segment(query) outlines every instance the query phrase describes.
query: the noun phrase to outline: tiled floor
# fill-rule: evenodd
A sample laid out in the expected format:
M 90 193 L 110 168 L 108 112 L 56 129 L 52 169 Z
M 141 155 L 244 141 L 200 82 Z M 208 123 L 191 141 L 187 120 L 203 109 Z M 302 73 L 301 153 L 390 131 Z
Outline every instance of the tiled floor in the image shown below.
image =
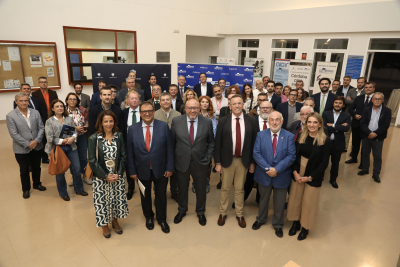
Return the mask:
M 317 230 L 311 231 L 307 239 L 301 242 L 287 234 L 292 223 L 286 222 L 284 228 L 284 237 L 280 239 L 275 236 L 270 220 L 256 232 L 250 228 L 258 212 L 254 191 L 245 204 L 244 214 L 247 222 L 247 229 L 240 229 L 235 218 L 234 210 L 230 208 L 226 225 L 220 228 L 217 224 L 219 205 L 219 192 L 216 188 L 218 178 L 214 173 L 211 180 L 211 191 L 207 196 L 207 226 L 201 227 L 194 212 L 195 196 L 190 190 L 189 213 L 178 226 L 173 223 L 173 218 L 177 212 L 177 203 L 168 197 L 168 222 L 171 228 L 171 234 L 163 234 L 158 224 L 152 232 L 145 228 L 138 190 L 129 202 L 130 216 L 120 221 L 125 233 L 120 236 L 113 232 L 110 239 L 103 238 L 101 229 L 95 227 L 95 216 L 90 185 L 84 185 L 89 197 L 76 196 L 73 192 L 73 188 L 69 188 L 71 202 L 65 202 L 58 195 L 54 178 L 48 174 L 46 164 L 42 169 L 42 182 L 48 188 L 44 193 L 32 189 L 30 198 L 26 200 L 22 198 L 19 170 L 12 151 L 11 141 L 5 124 L 0 124 L 0 136 L 2 140 L 0 144 L 0 181 L 0 266 L 138 266 L 283 266 L 291 260 L 301 266 L 362 266 L 387 267 L 396 266 L 400 251 L 400 184 L 399 173 L 400 129 L 391 127 L 389 137 L 384 144 L 384 161 L 380 184 L 375 183 L 370 175 L 357 176 L 358 165 L 345 165 L 343 156 L 338 181 L 339 189 L 335 190 L 324 180 L 319 204 L 318 225 Z

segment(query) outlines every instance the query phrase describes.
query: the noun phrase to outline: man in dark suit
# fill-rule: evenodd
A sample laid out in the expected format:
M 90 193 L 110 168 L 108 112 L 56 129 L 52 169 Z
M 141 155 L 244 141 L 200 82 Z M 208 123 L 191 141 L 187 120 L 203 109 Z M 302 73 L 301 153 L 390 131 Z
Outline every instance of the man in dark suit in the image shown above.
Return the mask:
M 48 82 L 46 77 L 39 77 L 39 83 L 40 89 L 32 93 L 32 96 L 38 98 L 44 110 L 46 121 L 48 117 L 48 113 L 50 109 L 50 105 L 53 100 L 58 99 L 58 96 L 56 92 L 47 88 L 48 86 Z M 49 163 L 48 155 L 43 150 L 42 153 L 42 163 Z M 43 142 L 44 146 L 46 146 L 47 142 L 47 140 L 45 136 L 44 135 Z
M 349 109 L 350 114 L 352 117 L 351 127 L 352 131 L 352 150 L 350 154 L 350 159 L 345 162 L 345 163 L 349 164 L 358 162 L 357 159 L 360 150 L 360 146 L 362 138 L 362 131 L 360 126 L 360 122 L 365 108 L 373 106 L 372 99 L 373 95 L 375 91 L 375 86 L 371 83 L 367 83 L 369 84 L 365 84 L 365 89 L 364 87 L 365 94 L 362 94 L 356 97 Z M 362 169 L 362 163 L 363 159 L 361 156 L 361 162 L 359 168 Z
M 213 94 L 212 85 L 209 83 L 207 83 L 207 77 L 205 73 L 200 73 L 199 77 L 200 83 L 195 85 L 193 90 L 195 91 L 198 97 L 206 95 L 212 98 Z
M 140 96 L 138 92 L 133 90 L 128 93 L 129 94 L 127 100 L 130 108 L 126 108 L 121 112 L 122 114 L 121 127 L 120 131 L 123 133 L 125 145 L 127 145 L 127 138 L 128 128 L 133 125 L 141 121 L 140 111 L 139 107 L 140 101 Z M 129 200 L 131 199 L 134 193 L 135 185 L 135 180 L 130 177 L 129 172 L 129 164 L 127 164 L 126 169 L 126 173 L 128 185 L 127 198 Z
M 117 93 L 117 97 L 118 101 L 120 104 L 125 101 L 126 96 L 128 92 L 128 91 L 133 90 L 138 92 L 140 96 L 141 101 L 144 102 L 145 100 L 145 94 L 143 90 L 141 89 L 137 89 L 135 86 L 135 79 L 129 77 L 127 78 L 126 79 L 126 88 L 121 90 L 118 92 Z
M 336 95 L 339 96 L 343 96 L 343 93 L 341 92 L 339 92 L 340 82 L 339 80 L 334 80 L 332 83 L 332 88 L 331 93 Z
M 298 137 L 299 139 L 300 134 L 304 128 L 305 123 L 307 116 L 313 112 L 315 112 L 314 111 L 313 107 L 309 106 L 303 106 L 300 110 L 300 120 L 297 120 L 291 123 L 290 132 L 295 135 L 294 139 L 295 143 Z
M 106 81 L 104 80 L 100 80 L 98 83 L 98 89 L 99 91 L 93 94 L 92 95 L 90 102 L 90 107 L 92 107 L 96 105 L 101 102 L 100 94 L 100 90 L 104 87 L 106 86 Z
M 314 98 L 315 108 L 314 106 L 314 111 L 319 113 L 322 115 L 324 111 L 333 110 L 333 104 L 334 100 L 336 97 L 336 95 L 332 94 L 329 90 L 331 83 L 330 79 L 328 78 L 321 78 L 319 82 L 320 91 L 322 92 L 314 94 L 310 97 Z
M 351 81 L 351 76 L 348 76 L 348 75 L 343 78 L 343 85 L 340 86 L 338 90 L 338 92 L 342 94 L 346 100 L 347 96 L 347 92 L 348 93 L 350 89 L 354 88 L 354 87 L 350 85 Z
M 82 84 L 78 83 L 74 84 L 74 90 L 75 92 L 78 96 L 80 100 L 80 105 L 86 109 L 89 113 L 90 103 L 90 96 L 86 94 L 82 93 L 83 88 Z
M 146 101 L 152 98 L 153 86 L 157 84 L 157 78 L 155 74 L 151 74 L 149 77 L 149 80 L 150 88 L 148 88 L 144 89 L 144 100 L 142 101 Z
M 268 120 L 270 128 L 258 133 L 254 147 L 254 159 L 256 162 L 255 180 L 259 185 L 260 196 L 261 194 L 259 213 L 252 227 L 253 230 L 257 230 L 267 221 L 269 209 L 269 200 L 273 189 L 274 198 L 273 200 L 274 210 L 272 224 L 275 229 L 275 234 L 280 238 L 284 237 L 282 229 L 284 222 L 285 206 L 287 189 L 291 182 L 291 174 L 292 176 L 291 166 L 294 162 L 296 158 L 296 149 L 293 134 L 283 129 L 282 130 L 283 118 L 279 112 L 275 111 L 270 114 Z
M 309 95 L 308 90 L 307 92 L 304 88 L 304 81 L 302 80 L 297 80 L 295 84 L 296 91 L 300 88 L 304 89 L 305 90 L 306 98 L 310 96 Z
M 281 102 L 281 97 L 280 97 L 274 93 L 275 89 L 275 82 L 271 80 L 269 80 L 266 84 L 266 88 L 267 92 L 268 100 L 269 101 L 272 103 L 274 110 L 277 108 L 278 104 L 282 103 Z
M 171 128 L 173 140 L 175 145 L 175 170 L 177 178 L 179 182 L 178 189 L 179 206 L 178 208 L 179 212 L 174 219 L 175 224 L 180 223 L 188 210 L 188 190 L 190 179 L 192 175 L 194 185 L 196 189 L 196 211 L 200 225 L 205 226 L 207 221 L 205 216 L 206 198 L 206 188 L 208 175 L 209 165 L 212 159 L 214 148 L 214 137 L 212 124 L 211 120 L 203 116 L 199 116 L 200 110 L 200 104 L 194 99 L 190 99 L 185 105 L 186 114 L 173 119 Z
M 345 137 L 344 133 L 350 129 L 351 119 L 350 115 L 342 111 L 344 104 L 345 100 L 343 96 L 337 96 L 334 101 L 333 111 L 325 111 L 322 116 L 324 122 L 324 126 L 327 127 L 328 135 L 331 141 L 331 162 L 330 179 L 329 183 L 331 184 L 333 188 L 339 188 L 336 181 L 338 174 L 340 158 L 342 153 L 345 148 Z
M 186 79 L 185 81 L 185 76 L 181 75 L 178 78 L 178 88 L 177 88 L 179 93 L 177 94 L 177 98 L 179 99 L 183 99 L 183 96 L 185 92 L 189 89 L 186 85 L 185 87 Z
M 220 213 L 218 221 L 218 225 L 223 226 L 227 217 L 227 209 L 229 200 L 230 190 L 233 182 L 235 187 L 235 202 L 236 218 L 240 227 L 245 229 L 246 223 L 243 216 L 244 194 L 244 187 L 247 171 L 254 173 L 255 166 L 255 162 L 253 158 L 253 149 L 258 127 L 256 120 L 243 112 L 243 100 L 240 95 L 233 95 L 230 101 L 231 114 L 219 119 L 215 142 L 215 149 L 214 160 L 216 165 L 215 170 L 223 175 L 221 176 L 222 184 L 220 196 Z
M 362 141 L 362 165 L 363 169 L 357 175 L 364 175 L 369 173 L 370 161 L 370 156 L 371 148 L 374 161 L 373 164 L 373 173 L 372 177 L 376 183 L 380 183 L 380 174 L 382 162 L 382 155 L 383 143 L 387 136 L 387 131 L 390 126 L 391 118 L 391 109 L 383 106 L 384 96 L 382 93 L 378 92 L 373 95 L 372 99 L 373 105 L 366 108 L 363 113 L 360 124 L 363 138 Z M 371 82 L 367 82 L 366 87 L 371 83 L 375 88 L 375 83 Z
M 47 113 L 42 106 L 42 105 L 39 99 L 35 97 L 31 96 L 31 88 L 29 84 L 25 83 L 23 83 L 20 88 L 20 92 L 24 93 L 29 96 L 28 108 L 34 109 L 38 111 L 42 120 L 44 126 L 47 119 Z M 13 102 L 14 110 L 17 106 L 17 105 L 15 101 Z
M 169 87 L 169 93 L 171 97 L 172 102 L 171 106 L 175 111 L 179 111 L 180 108 L 183 103 L 183 101 L 181 97 L 180 99 L 180 95 L 178 91 L 178 86 L 175 84 L 171 84 Z
M 153 223 L 154 213 L 152 207 L 152 181 L 154 184 L 155 198 L 156 218 L 164 233 L 170 233 L 170 228 L 166 221 L 167 211 L 167 201 L 166 192 L 168 183 L 168 179 L 172 174 L 174 170 L 174 152 L 172 136 L 167 123 L 160 121 L 154 119 L 154 108 L 149 102 L 145 102 L 140 105 L 140 115 L 142 119 L 142 123 L 137 123 L 130 126 L 128 132 L 127 155 L 127 164 L 129 168 L 130 177 L 141 182 L 145 188 L 145 192 L 141 194 L 141 200 L 143 213 L 146 219 L 146 226 L 148 230 L 154 230 L 154 221 Z
M 132 71 L 131 69 L 128 75 L 128 77 L 133 78 L 135 81 L 135 88 L 138 89 L 142 89 L 141 85 L 140 84 L 136 82 L 136 70 L 132 69 Z M 123 89 L 127 88 L 126 82 L 123 82 L 121 85 L 121 89 Z
M 299 112 L 303 104 L 296 101 L 297 97 L 297 91 L 295 90 L 290 90 L 289 95 L 288 101 L 283 103 L 278 104 L 276 111 L 278 111 L 282 114 L 283 118 L 283 123 L 284 129 L 289 130 L 293 121 L 293 118 L 296 113 Z
M 156 84 L 155 83 L 152 87 L 152 93 L 153 97 L 147 101 L 150 102 L 152 104 L 155 110 L 156 111 L 160 109 L 161 107 L 160 100 L 160 96 L 162 92 L 160 85 Z
M 267 101 L 268 101 L 268 97 L 267 93 L 259 93 L 257 96 L 257 105 L 251 110 L 250 111 L 248 115 L 252 117 L 258 116 L 260 113 L 260 109 L 259 107 L 262 102 Z M 222 110 L 221 111 L 222 113 Z
M 91 135 L 95 133 L 96 132 L 96 128 L 95 128 L 98 116 L 103 110 L 110 110 L 114 113 L 117 118 L 119 131 L 121 132 L 123 131 L 121 126 L 123 126 L 122 121 L 122 113 L 120 107 L 119 107 L 115 105 L 111 104 L 112 99 L 111 98 L 111 88 L 107 86 L 103 87 L 100 91 L 100 97 L 102 101 L 103 102 L 101 102 L 95 106 L 90 108 L 89 115 L 89 134 Z

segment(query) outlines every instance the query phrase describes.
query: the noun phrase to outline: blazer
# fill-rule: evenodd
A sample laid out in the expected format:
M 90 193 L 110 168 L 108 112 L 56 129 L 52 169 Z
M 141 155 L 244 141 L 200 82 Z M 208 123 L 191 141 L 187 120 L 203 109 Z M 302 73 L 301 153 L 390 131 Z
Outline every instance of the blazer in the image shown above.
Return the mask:
M 187 124 L 187 115 L 182 115 L 174 118 L 172 121 L 171 131 L 175 149 L 175 169 L 181 172 L 185 172 L 188 170 L 191 159 L 192 158 L 194 166 L 198 169 L 208 169 L 214 150 L 214 135 L 211 120 L 202 116 L 198 116 L 198 121 L 196 137 L 192 146 L 190 139 Z
M 343 112 L 340 113 L 338 118 L 334 127 L 326 125 L 328 124 L 326 123 L 334 123 L 334 112 L 336 111 L 331 110 L 333 111 L 325 111 L 322 116 L 324 124 L 328 132 L 327 136 L 330 137 L 334 133 L 335 147 L 338 150 L 345 150 L 346 148 L 345 136 L 344 133 L 348 131 L 350 129 L 351 121 L 351 117 L 347 113 Z M 347 126 L 343 126 L 344 123 L 347 123 Z
M 353 102 L 357 96 L 357 92 L 358 92 L 357 88 L 352 88 L 348 91 L 345 101 L 345 105 L 347 106 L 347 110 L 349 113 L 349 109 Z M 360 94 L 360 95 L 364 95 L 365 94 L 365 90 L 363 88 Z M 347 96 L 348 96 L 353 100 L 347 100 Z
M 151 172 L 152 171 L 156 179 L 164 178 L 165 171 L 174 172 L 174 149 L 172 136 L 167 123 L 153 119 L 153 134 L 151 138 L 150 152 L 146 150 L 145 139 L 143 131 L 142 123 L 137 123 L 129 127 L 127 145 L 127 158 L 129 175 L 137 175 L 140 180 L 150 180 Z
M 327 99 L 325 103 L 324 110 L 325 111 L 333 110 L 334 99 L 338 96 L 334 94 L 329 91 L 327 97 Z M 314 98 L 315 108 L 314 106 L 314 111 L 319 113 L 320 109 L 320 103 L 321 93 L 316 93 L 318 94 L 314 94 L 310 97 Z
M 391 119 L 392 117 L 391 113 L 391 109 L 386 107 L 382 105 L 382 108 L 378 123 L 378 129 L 374 132 L 378 135 L 374 139 L 379 141 L 384 140 L 387 136 L 387 131 L 390 126 Z M 365 109 L 361 118 L 360 125 L 362 132 L 362 138 L 366 137 L 373 131 L 369 130 L 369 125 L 371 118 L 373 106 L 370 106 Z
M 276 111 L 278 111 L 282 114 L 283 118 L 283 124 L 289 126 L 287 127 L 288 129 L 292 122 L 293 121 L 289 121 L 288 118 L 288 110 L 289 102 L 286 102 L 279 104 L 276 109 Z M 303 104 L 298 102 L 295 103 L 296 112 L 300 112 L 301 107 L 302 109 Z M 285 126 L 284 128 L 286 128 Z
M 42 93 L 40 89 L 38 89 L 32 93 L 32 96 L 38 98 L 45 113 L 46 121 L 48 117 L 48 111 L 46 103 Z M 58 95 L 57 95 L 56 91 L 55 91 L 48 89 L 49 99 L 50 105 L 53 100 L 58 99 Z
M 207 91 L 206 95 L 210 97 L 211 98 L 213 97 L 213 93 L 212 84 L 208 83 L 207 84 Z M 202 96 L 201 91 L 201 83 L 195 85 L 193 90 L 196 92 L 197 96 L 198 97 Z
M 123 139 L 125 143 L 126 145 L 127 143 L 127 141 L 128 125 L 129 110 L 131 109 L 127 108 L 126 108 L 121 111 L 121 116 L 122 116 L 120 124 L 121 128 L 120 129 L 120 133 L 121 131 L 123 135 Z M 140 123 L 142 120 L 143 119 L 139 116 L 140 120 L 139 118 Z
M 276 109 L 279 103 L 280 104 L 282 102 L 281 97 L 277 95 L 274 93 L 272 96 L 271 101 L 270 101 L 272 105 L 274 110 L 276 110 Z
M 338 92 L 337 90 L 335 94 L 331 89 L 329 92 L 337 96 L 344 96 L 344 95 L 341 91 L 340 93 L 338 89 Z
M 290 129 L 290 131 L 295 137 L 298 132 L 301 124 L 301 120 L 297 120 L 297 121 L 292 122 Z
M 105 163 L 103 145 L 102 146 L 103 137 L 100 135 L 94 134 L 89 137 L 88 142 L 88 159 L 89 165 L 93 172 L 93 176 L 94 176 L 100 179 L 105 180 L 108 175 L 108 171 Z M 126 162 L 126 148 L 123 139 L 122 134 L 119 132 L 114 134 L 115 138 L 116 138 L 117 150 L 115 164 L 116 167 L 115 172 L 122 178 L 124 174 L 125 170 Z M 98 141 L 98 154 L 97 156 L 96 151 L 97 139 Z
M 155 112 L 154 119 L 165 122 L 168 124 L 169 129 L 171 129 L 172 123 L 173 118 L 180 116 L 181 116 L 181 113 L 171 108 L 170 111 L 168 118 L 167 117 L 165 112 L 161 109 L 160 109 Z
M 181 95 L 180 94 L 180 89 L 179 85 L 177 85 L 178 87 L 178 92 L 177 97 L 178 99 L 182 99 Z M 185 86 L 184 87 L 184 93 L 190 88 L 186 86 Z
M 142 89 L 141 85 L 139 83 L 135 82 L 135 88 L 138 89 Z M 123 82 L 121 85 L 121 89 L 123 89 L 127 88 L 126 83 L 127 82 Z
M 215 144 L 214 162 L 217 164 L 221 164 L 223 168 L 228 168 L 232 164 L 233 158 L 233 151 L 232 128 L 232 114 L 231 114 L 220 119 L 218 123 Z M 250 164 L 255 162 L 253 158 L 253 150 L 258 128 L 256 120 L 244 113 L 243 113 L 245 129 L 244 134 L 244 138 L 242 152 L 242 163 L 245 168 L 249 168 Z
M 95 106 L 101 102 L 100 94 L 100 90 L 99 92 L 97 92 L 93 94 L 92 95 L 90 102 L 90 107 L 94 107 Z M 117 96 L 118 98 L 118 94 L 117 92 Z
M 349 108 L 349 112 L 352 117 L 351 127 L 356 128 L 360 127 L 360 120 L 355 119 L 355 115 L 361 115 L 362 117 L 365 107 L 365 103 L 364 105 L 365 98 L 365 94 L 361 94 L 355 98 L 352 104 Z M 373 104 L 370 98 L 368 105 L 367 106 L 367 107 L 371 107 Z
M 301 119 L 300 112 L 296 112 L 293 118 L 293 122 L 297 121 Z
M 310 186 L 317 187 L 321 187 L 325 172 L 326 169 L 329 163 L 330 152 L 331 150 L 329 137 L 326 138 L 324 145 L 319 146 L 316 144 L 312 146 L 312 151 L 305 170 L 304 176 L 312 176 L 312 182 L 307 182 Z M 296 142 L 296 159 L 292 166 L 292 172 L 295 171 L 300 172 L 301 157 L 300 153 L 302 145 L 303 146 L 307 144 L 299 144 L 299 137 Z M 295 180 L 293 174 L 291 179 Z
M 90 108 L 89 113 L 89 134 L 91 135 L 95 133 L 96 133 L 96 128 L 95 128 L 98 116 L 103 111 L 102 104 L 100 103 L 95 106 Z M 119 106 L 117 106 L 113 104 L 110 105 L 110 110 L 114 113 L 117 118 L 118 122 L 118 126 L 120 133 L 123 126 L 122 121 L 122 112 Z
M 175 110 L 179 112 L 180 108 L 183 103 L 183 100 L 180 98 L 178 98 L 179 94 L 178 92 L 178 94 L 175 101 L 176 101 L 175 106 Z M 172 103 L 171 105 L 171 109 L 173 107 Z
M 29 120 L 30 122 L 30 128 L 25 119 L 17 108 L 8 113 L 6 116 L 6 121 L 8 130 L 13 141 L 13 150 L 15 154 L 27 154 L 32 150 L 28 147 L 31 141 L 35 140 L 38 143 L 34 150 L 38 151 L 42 149 L 43 145 L 42 140 L 44 136 L 44 127 L 41 116 L 37 110 L 29 108 L 30 114 Z
M 154 98 L 152 98 L 147 101 L 147 102 L 151 103 L 154 108 L 155 111 L 159 110 L 160 108 L 161 110 L 161 97 L 157 105 L 156 102 L 155 104 Z
M 271 133 L 271 129 L 267 129 L 258 133 L 257 136 L 254 147 L 253 156 L 257 164 L 255 169 L 254 180 L 264 186 L 269 186 L 272 181 L 273 186 L 277 188 L 288 188 L 291 182 L 291 166 L 296 158 L 296 149 L 293 134 L 281 128 L 278 139 L 275 156 L 273 155 L 273 151 Z M 277 170 L 278 174 L 276 177 L 270 177 L 266 172 L 266 167 L 273 167 Z
M 38 111 L 42 120 L 43 124 L 44 125 L 47 119 L 47 113 L 43 107 L 39 99 L 35 97 L 29 97 L 29 103 L 28 108 L 34 109 Z M 15 101 L 13 101 L 13 105 L 14 109 L 18 106 L 17 105 Z M 33 102 L 33 106 L 31 102 L 31 100 Z
M 80 106 L 82 106 L 88 111 L 89 111 L 90 105 L 90 96 L 86 94 L 82 93 L 81 96 Z
M 343 97 L 344 95 L 343 90 L 344 86 L 342 85 L 341 85 L 338 90 L 337 92 L 340 92 Z M 349 91 L 348 89 L 347 94 L 349 93 L 352 88 L 355 88 L 353 86 L 349 85 Z M 347 95 L 345 96 L 347 97 Z
M 152 90 L 151 88 L 147 88 L 142 90 L 143 92 L 143 98 L 142 102 L 146 101 L 152 98 Z M 142 97 L 142 94 L 141 95 Z
M 126 88 L 119 91 L 118 92 L 116 97 L 118 100 L 119 104 L 123 104 L 121 103 L 124 102 L 127 94 L 128 92 L 128 88 Z M 145 101 L 145 95 L 144 91 L 140 89 L 136 89 L 140 96 L 141 103 Z
M 57 145 L 59 145 L 60 138 L 59 138 L 62 128 L 63 124 L 57 119 L 53 116 L 46 121 L 45 128 L 45 132 L 47 140 L 47 142 L 45 146 L 45 152 L 49 154 L 51 153 L 51 149 L 52 149 Z M 74 121 L 73 121 L 72 117 L 68 116 L 63 118 L 64 124 L 70 126 L 75 127 Z M 75 136 L 75 141 L 71 145 L 72 150 L 76 150 L 77 148 L 76 141 L 76 137 Z M 78 135 L 76 129 L 74 135 L 76 136 Z
M 223 107 L 227 107 L 228 105 L 228 99 L 224 97 L 222 97 L 221 108 L 218 112 L 218 109 L 217 102 L 215 97 L 212 97 L 211 100 L 217 119 L 219 119 L 220 115 L 220 113 Z

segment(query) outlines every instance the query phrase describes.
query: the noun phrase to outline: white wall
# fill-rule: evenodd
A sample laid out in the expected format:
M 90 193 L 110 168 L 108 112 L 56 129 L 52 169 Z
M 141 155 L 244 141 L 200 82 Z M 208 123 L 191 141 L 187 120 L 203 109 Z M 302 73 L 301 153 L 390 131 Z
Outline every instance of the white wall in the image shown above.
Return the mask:
M 186 62 L 191 63 L 209 63 L 209 56 L 220 56 L 220 43 L 224 42 L 222 38 L 210 37 L 190 36 L 186 36 Z

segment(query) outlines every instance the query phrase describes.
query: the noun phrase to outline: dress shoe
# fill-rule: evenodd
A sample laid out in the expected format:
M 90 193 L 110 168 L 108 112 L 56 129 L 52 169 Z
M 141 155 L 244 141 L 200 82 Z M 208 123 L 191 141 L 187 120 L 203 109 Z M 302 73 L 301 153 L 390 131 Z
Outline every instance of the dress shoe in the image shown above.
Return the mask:
M 379 175 L 373 175 L 372 177 L 376 183 L 380 183 L 381 181 Z
M 358 175 L 363 176 L 361 175 L 369 174 L 369 171 L 363 170 L 362 170 L 358 172 Z
M 300 221 L 294 221 L 292 226 L 290 230 L 289 231 L 289 236 L 292 236 L 296 234 L 298 230 L 299 231 L 301 227 Z
M 344 162 L 347 164 L 357 163 L 358 162 L 357 159 L 354 159 L 352 158 Z
M 338 187 L 338 183 L 337 185 L 336 181 L 329 181 L 329 182 L 332 186 L 333 188 L 337 189 Z
M 24 191 L 23 194 L 23 198 L 26 199 L 30 197 L 30 192 L 28 191 Z
M 206 215 L 197 215 L 197 216 L 199 219 L 199 223 L 201 226 L 205 226 L 207 222 L 207 220 L 205 216 Z
M 363 170 L 363 167 L 360 165 L 359 164 L 358 169 Z
M 60 197 L 65 201 L 70 201 L 70 197 L 68 196 L 64 196 L 66 197 Z
M 79 193 L 75 193 L 78 195 L 84 196 L 88 196 L 88 193 L 84 191 L 83 191 Z
M 235 202 L 233 202 L 232 205 L 232 209 L 235 209 Z
M 37 185 L 39 186 L 33 186 L 33 190 L 34 189 L 41 191 L 45 191 L 46 189 L 47 188 L 41 185 Z
M 171 196 L 171 198 L 175 200 L 177 203 L 178 201 L 178 194 L 176 193 L 172 193 Z
M 275 233 L 277 237 L 282 238 L 283 237 L 283 233 L 282 228 L 275 228 Z
M 303 227 L 302 228 L 300 234 L 299 234 L 297 239 L 300 241 L 306 239 L 307 236 L 309 232 L 309 230 L 308 230 Z
M 168 222 L 162 222 L 158 224 L 161 226 L 161 230 L 165 233 L 169 233 L 170 232 L 170 228 L 168 224 L 166 223 Z
M 146 228 L 149 230 L 153 230 L 154 228 L 154 222 L 153 218 L 146 218 Z
M 181 222 L 183 217 L 186 215 L 186 212 L 183 213 L 179 212 L 178 213 L 175 217 L 174 219 L 174 223 L 177 224 Z
M 222 185 L 222 181 L 221 181 L 217 184 L 216 188 L 217 186 L 217 189 L 221 189 Z
M 220 214 L 219 217 L 218 222 L 217 222 L 219 226 L 223 226 L 225 223 L 225 221 L 227 217 L 227 215 L 224 215 Z
M 49 159 L 42 159 L 42 164 L 49 164 Z
M 255 230 L 261 229 L 259 228 L 264 224 L 259 222 L 260 221 L 255 221 L 253 225 L 252 224 L 252 229 Z
M 134 190 L 128 190 L 127 195 L 127 200 L 128 200 L 132 199 L 134 192 Z
M 246 228 L 246 223 L 244 218 L 242 215 L 240 218 L 236 216 L 237 222 L 238 220 L 238 225 L 242 228 Z

